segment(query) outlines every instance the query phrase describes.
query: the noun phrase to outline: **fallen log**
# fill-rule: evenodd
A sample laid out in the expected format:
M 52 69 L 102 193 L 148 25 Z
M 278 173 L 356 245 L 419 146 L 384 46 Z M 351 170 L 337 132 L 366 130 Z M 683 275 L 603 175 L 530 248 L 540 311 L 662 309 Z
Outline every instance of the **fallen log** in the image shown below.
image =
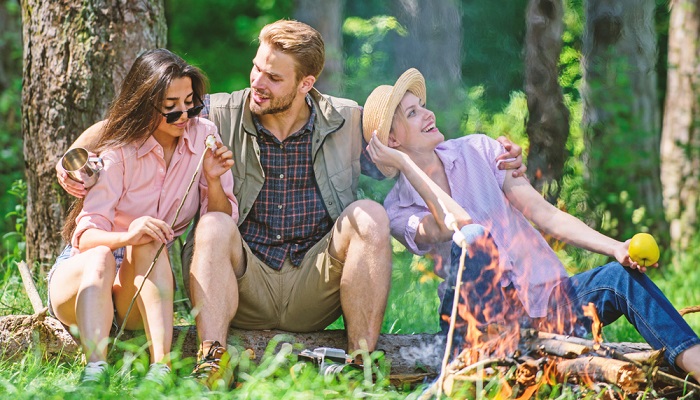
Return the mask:
M 17 315 L 0 317 L 0 359 L 7 360 L 15 360 L 24 357 L 27 352 L 31 351 L 46 360 L 54 360 L 58 358 L 63 361 L 73 360 L 80 355 L 80 347 L 69 333 L 57 319 L 47 316 L 47 307 L 33 315 Z
M 45 359 L 73 360 L 81 355 L 80 346 L 58 320 L 46 315 L 45 308 L 43 312 L 33 315 L 15 315 L 0 317 L 0 359 L 17 359 L 22 357 L 29 351 L 39 354 Z M 376 348 L 383 350 L 390 361 L 392 374 L 406 375 L 408 379 L 414 379 L 414 375 L 422 377 L 437 375 L 444 344 L 434 334 L 419 334 L 407 335 L 381 334 Z M 319 347 L 329 347 L 346 349 L 347 343 L 345 330 L 330 330 L 306 333 L 292 333 L 278 330 L 250 331 L 231 328 L 229 332 L 229 344 L 253 350 L 256 362 L 260 361 L 270 343 L 276 343 L 275 347 L 269 351 L 277 351 L 282 343 L 293 343 L 299 349 L 313 349 Z M 174 330 L 173 349 L 178 350 L 183 357 L 196 357 L 198 346 L 195 326 L 176 326 Z M 124 341 L 134 340 L 146 342 L 142 331 L 127 331 L 123 336 Z

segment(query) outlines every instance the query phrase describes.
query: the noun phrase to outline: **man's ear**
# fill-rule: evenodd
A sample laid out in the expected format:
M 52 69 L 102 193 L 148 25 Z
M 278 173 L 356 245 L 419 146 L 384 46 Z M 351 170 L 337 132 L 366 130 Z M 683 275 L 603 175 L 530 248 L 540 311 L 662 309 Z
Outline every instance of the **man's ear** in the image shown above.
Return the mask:
M 391 148 L 395 148 L 399 147 L 401 143 L 398 141 L 393 133 L 394 132 L 390 132 L 388 136 L 387 146 Z
M 316 79 L 313 75 L 308 75 L 304 77 L 303 77 L 299 83 L 298 88 L 298 90 L 304 94 L 308 93 L 313 87 L 315 83 Z

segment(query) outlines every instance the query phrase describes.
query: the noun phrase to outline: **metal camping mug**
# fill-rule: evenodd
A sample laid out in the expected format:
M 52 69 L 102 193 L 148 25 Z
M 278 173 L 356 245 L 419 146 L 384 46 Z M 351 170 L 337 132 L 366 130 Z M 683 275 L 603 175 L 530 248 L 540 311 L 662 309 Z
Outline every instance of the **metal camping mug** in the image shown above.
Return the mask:
M 102 159 L 99 157 L 90 157 L 88 151 L 83 148 L 74 148 L 67 151 L 62 158 L 61 163 L 62 166 L 73 180 L 83 183 L 86 189 L 92 187 L 97 181 L 99 176 L 99 172 L 103 169 L 104 165 Z

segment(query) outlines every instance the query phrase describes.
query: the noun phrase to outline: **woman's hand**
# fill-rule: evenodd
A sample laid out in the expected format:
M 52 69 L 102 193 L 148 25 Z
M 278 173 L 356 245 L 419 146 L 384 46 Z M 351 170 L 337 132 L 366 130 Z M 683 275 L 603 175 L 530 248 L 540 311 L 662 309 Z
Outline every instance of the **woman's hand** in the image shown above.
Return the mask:
M 155 240 L 164 244 L 174 239 L 174 232 L 168 224 L 162 220 L 148 216 L 144 216 L 134 220 L 130 225 L 128 231 L 123 234 L 122 241 L 127 245 L 133 246 L 146 244 Z
M 203 164 L 204 168 L 204 172 L 207 182 L 218 180 L 219 177 L 229 170 L 234 164 L 233 155 L 232 151 L 222 144 L 221 142 L 217 141 L 216 148 L 209 151 L 209 147 L 205 149 L 205 155 Z
M 507 152 L 498 156 L 495 160 L 496 162 L 503 161 L 498 164 L 498 168 L 502 170 L 505 169 L 513 169 L 512 176 L 515 177 L 525 176 L 526 166 L 522 164 L 522 148 L 508 139 L 504 136 L 501 136 L 496 139 L 504 148 Z
M 375 131 L 372 136 L 367 147 L 367 150 L 373 162 L 387 167 L 392 167 L 401 171 L 404 164 L 405 157 L 409 157 L 405 153 L 389 147 L 383 144 L 377 137 Z
M 71 195 L 78 198 L 83 198 L 87 194 L 87 190 L 83 184 L 70 178 L 68 174 L 62 165 L 62 159 L 59 159 L 55 169 L 56 169 L 57 177 L 59 183 L 62 188 Z M 89 155 L 91 157 L 95 156 L 95 154 L 90 152 Z
M 614 255 L 618 262 L 624 266 L 628 267 L 633 270 L 635 269 L 644 274 L 647 270 L 647 267 L 658 267 L 658 263 L 648 266 L 644 266 L 639 264 L 631 259 L 629 255 L 629 246 L 630 240 L 620 243 L 614 250 Z

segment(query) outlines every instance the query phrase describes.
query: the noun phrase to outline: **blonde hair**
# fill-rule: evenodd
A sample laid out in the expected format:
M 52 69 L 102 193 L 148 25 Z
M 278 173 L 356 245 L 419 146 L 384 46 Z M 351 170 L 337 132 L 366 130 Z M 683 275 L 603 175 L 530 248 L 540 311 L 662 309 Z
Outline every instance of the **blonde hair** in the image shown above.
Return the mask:
M 295 67 L 297 80 L 310 75 L 318 78 L 323 69 L 325 61 L 325 48 L 323 39 L 320 33 L 310 26 L 304 23 L 292 20 L 279 20 L 265 26 L 261 31 L 258 38 L 260 43 L 264 43 L 273 47 L 274 49 L 291 56 L 295 59 L 296 63 Z

